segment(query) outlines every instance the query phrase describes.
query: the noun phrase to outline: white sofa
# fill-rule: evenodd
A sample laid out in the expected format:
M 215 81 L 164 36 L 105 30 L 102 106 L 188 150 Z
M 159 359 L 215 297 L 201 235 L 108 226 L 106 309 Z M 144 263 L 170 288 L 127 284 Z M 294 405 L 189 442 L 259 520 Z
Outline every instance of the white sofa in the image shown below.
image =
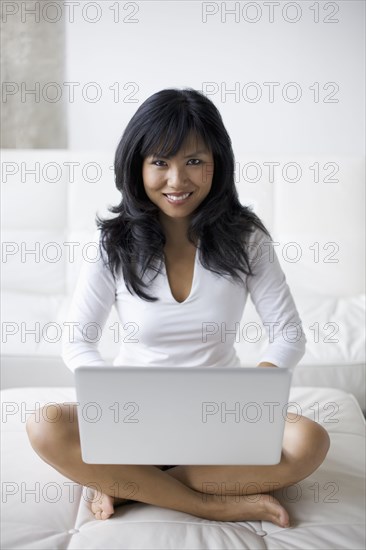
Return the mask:
M 30 447 L 25 431 L 25 411 L 48 402 L 74 399 L 73 377 L 60 358 L 63 323 L 84 254 L 93 254 L 94 213 L 107 214 L 107 205 L 119 202 L 119 195 L 114 186 L 113 153 L 57 150 L 2 150 L 2 386 L 4 447 L 3 478 L 8 485 L 4 485 L 2 535 L 4 548 L 283 548 L 365 548 L 363 535 L 364 419 L 360 409 L 365 410 L 365 344 L 364 321 L 365 310 L 364 235 L 364 162 L 362 158 L 301 156 L 288 158 L 272 155 L 252 157 L 238 166 L 237 185 L 242 202 L 253 206 L 278 243 L 276 250 L 295 300 L 307 338 L 307 352 L 295 370 L 291 397 L 299 403 L 304 414 L 322 423 L 331 435 L 331 450 L 319 470 L 299 484 L 300 498 L 280 494 L 294 520 L 293 528 L 285 530 L 260 522 L 229 523 L 208 521 L 185 514 L 138 503 L 121 507 L 111 521 L 97 522 L 92 516 L 80 487 L 76 487 L 72 503 L 67 489 L 69 481 L 40 460 Z M 240 327 L 255 321 L 262 329 L 262 338 L 254 344 L 255 334 L 248 333 L 236 346 L 243 366 L 254 366 L 267 340 L 264 329 L 252 303 L 248 301 Z M 118 351 L 110 327 L 118 320 L 113 309 L 100 342 L 102 356 L 111 361 Z M 39 493 L 39 503 L 26 492 L 33 485 Z M 268 176 L 270 162 L 277 162 L 273 182 Z M 56 500 L 55 484 L 64 489 Z

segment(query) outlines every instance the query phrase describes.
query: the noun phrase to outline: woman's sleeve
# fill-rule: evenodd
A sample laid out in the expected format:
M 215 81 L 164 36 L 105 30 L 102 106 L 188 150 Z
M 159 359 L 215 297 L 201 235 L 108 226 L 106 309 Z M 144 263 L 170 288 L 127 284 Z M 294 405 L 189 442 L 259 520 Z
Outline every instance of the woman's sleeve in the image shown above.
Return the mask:
M 254 275 L 247 277 L 246 284 L 255 308 L 261 319 L 267 334 L 269 342 L 262 356 L 258 358 L 258 362 L 268 362 L 280 367 L 288 368 L 296 366 L 305 353 L 306 340 L 301 321 L 283 271 L 278 259 L 273 242 L 263 231 L 256 229 L 251 235 L 249 241 L 249 256 Z
M 62 337 L 62 358 L 66 365 L 73 373 L 77 366 L 101 366 L 106 365 L 98 350 L 98 345 L 105 325 L 115 299 L 115 282 L 110 270 L 104 264 L 107 255 L 103 249 L 102 254 L 98 254 L 96 261 L 90 261 L 84 258 L 72 299 L 64 324 L 65 328 Z M 99 244 L 99 229 L 94 235 L 93 241 Z

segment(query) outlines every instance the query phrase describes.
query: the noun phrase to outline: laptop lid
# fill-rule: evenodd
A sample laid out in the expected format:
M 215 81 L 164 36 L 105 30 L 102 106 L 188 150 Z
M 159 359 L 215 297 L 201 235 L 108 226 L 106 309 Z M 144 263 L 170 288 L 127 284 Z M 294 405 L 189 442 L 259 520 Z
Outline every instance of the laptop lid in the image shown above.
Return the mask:
M 133 464 L 158 465 L 163 464 L 220 465 L 267 465 L 280 463 L 292 369 L 269 368 L 141 367 L 78 367 L 75 371 L 78 419 L 83 462 L 94 464 Z

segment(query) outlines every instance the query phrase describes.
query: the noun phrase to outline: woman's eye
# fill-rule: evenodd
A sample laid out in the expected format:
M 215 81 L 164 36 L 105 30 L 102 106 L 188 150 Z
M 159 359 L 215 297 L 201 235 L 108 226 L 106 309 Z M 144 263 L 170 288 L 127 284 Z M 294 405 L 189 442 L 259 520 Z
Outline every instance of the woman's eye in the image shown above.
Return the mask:
M 165 161 L 161 160 L 155 160 L 151 163 L 154 165 L 158 167 L 162 167 L 165 163 Z M 190 163 L 191 163 L 192 160 L 193 162 L 194 163 L 190 165 L 197 166 L 200 164 L 201 164 L 201 160 L 197 159 L 191 159 L 187 162 Z M 159 163 L 163 163 L 164 164 L 159 164 Z

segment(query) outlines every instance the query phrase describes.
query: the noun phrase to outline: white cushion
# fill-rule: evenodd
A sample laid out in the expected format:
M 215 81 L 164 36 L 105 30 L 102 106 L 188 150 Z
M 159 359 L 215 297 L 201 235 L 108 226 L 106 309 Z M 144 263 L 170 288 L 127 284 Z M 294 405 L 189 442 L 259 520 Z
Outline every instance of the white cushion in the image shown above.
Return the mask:
M 1 311 L 2 321 L 2 341 L 1 350 L 3 355 L 27 356 L 27 357 L 40 355 L 46 345 L 48 355 L 59 355 L 61 348 L 61 340 L 58 336 L 61 328 L 58 322 L 60 308 L 64 299 L 63 294 L 44 294 L 24 293 L 8 291 L 2 293 Z
M 2 232 L 2 249 L 3 253 L 2 278 L 2 289 L 7 290 L 32 293 L 36 295 L 56 294 L 65 292 L 65 277 L 66 263 L 68 256 L 68 250 L 65 244 L 66 236 L 64 232 L 27 230 L 27 232 L 15 230 Z
M 1 149 L 2 171 L 1 200 L 2 205 L 1 228 L 9 230 L 19 230 L 25 233 L 29 230 L 35 231 L 40 230 L 57 231 L 65 229 L 67 216 L 67 204 L 68 186 L 67 173 L 64 163 L 66 159 L 64 150 L 13 150 Z M 35 169 L 35 175 L 29 172 Z
M 67 151 L 67 157 L 70 162 L 78 162 L 80 167 L 75 173 L 75 181 L 69 185 L 68 190 L 67 210 L 68 226 L 70 231 L 80 231 L 93 232 L 95 229 L 95 214 L 97 213 L 103 217 L 112 215 L 108 210 L 108 205 L 116 205 L 120 203 L 121 198 L 121 194 L 116 188 L 113 166 L 114 160 L 114 151 L 106 152 L 92 151 L 88 152 L 80 151 Z

